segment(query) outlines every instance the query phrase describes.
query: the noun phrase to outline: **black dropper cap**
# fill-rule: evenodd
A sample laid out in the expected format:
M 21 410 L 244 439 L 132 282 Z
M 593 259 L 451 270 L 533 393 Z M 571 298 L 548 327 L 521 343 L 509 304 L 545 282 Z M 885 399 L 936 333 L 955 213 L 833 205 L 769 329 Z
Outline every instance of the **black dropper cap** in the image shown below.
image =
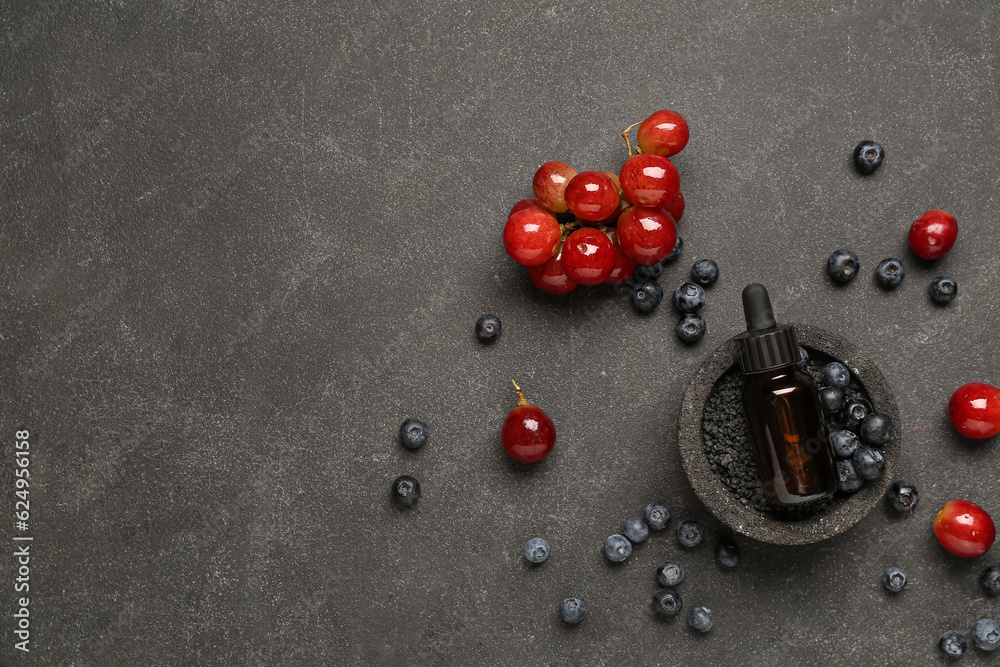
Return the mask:
M 777 325 L 768 293 L 763 285 L 755 283 L 747 286 L 743 291 L 742 296 L 744 312 L 748 331 L 736 337 L 736 353 L 741 370 L 745 373 L 755 373 L 795 363 L 799 360 L 798 344 L 792 325 Z

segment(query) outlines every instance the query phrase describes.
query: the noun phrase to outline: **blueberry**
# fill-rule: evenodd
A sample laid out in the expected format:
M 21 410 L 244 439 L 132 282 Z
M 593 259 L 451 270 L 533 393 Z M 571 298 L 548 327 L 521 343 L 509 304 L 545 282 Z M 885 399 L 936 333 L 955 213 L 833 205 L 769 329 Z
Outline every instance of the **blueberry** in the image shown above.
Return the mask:
M 880 167 L 885 156 L 885 152 L 881 145 L 871 140 L 864 140 L 858 144 L 854 150 L 853 159 L 856 170 L 863 175 L 868 175 L 876 171 Z
M 940 276 L 933 279 L 929 287 L 929 294 L 932 300 L 938 304 L 946 304 L 953 300 L 957 294 L 957 282 L 952 278 L 948 276 Z
M 625 537 L 633 543 L 638 543 L 644 541 L 649 536 L 649 530 L 645 522 L 640 517 L 631 517 L 625 520 L 624 533 Z
M 740 557 L 740 549 L 735 543 L 724 540 L 718 543 L 715 548 L 714 553 L 715 558 L 718 563 L 726 567 L 734 567 L 739 563 Z
M 913 510 L 917 507 L 919 500 L 919 495 L 915 486 L 909 483 L 902 481 L 898 481 L 893 483 L 886 493 L 886 500 L 893 508 L 900 512 L 907 512 L 912 514 Z
M 1000 565 L 996 566 L 992 566 L 985 569 L 980 576 L 979 581 L 986 590 L 995 595 L 1000 594 Z
M 669 264 L 677 259 L 682 255 L 684 246 L 682 238 L 679 235 L 676 240 L 675 245 L 672 251 L 662 262 L 663 265 Z
M 418 449 L 427 443 L 429 436 L 429 430 L 427 425 L 424 421 L 415 418 L 411 418 L 404 421 L 399 428 L 399 436 L 403 445 L 411 449 Z
M 638 265 L 634 271 L 633 276 L 633 280 L 636 282 L 650 282 L 659 279 L 663 271 L 663 266 L 659 263 L 649 265 Z
M 898 286 L 902 281 L 905 276 L 905 268 L 900 260 L 893 258 L 888 258 L 883 260 L 877 265 L 875 276 L 877 281 L 883 288 L 892 289 Z
M 847 459 L 852 457 L 857 449 L 861 446 L 861 442 L 857 435 L 850 431 L 846 430 L 842 430 L 833 434 L 830 438 L 831 443 L 835 456 L 840 459 Z
M 643 312 L 649 312 L 656 308 L 661 302 L 663 295 L 663 290 L 656 282 L 639 282 L 634 285 L 632 293 L 632 300 L 634 307 Z
M 820 404 L 825 414 L 830 415 L 836 415 L 841 411 L 845 403 L 844 393 L 841 388 L 829 386 L 825 386 L 819 389 L 818 393 Z
M 717 281 L 719 277 L 719 268 L 715 261 L 708 259 L 700 259 L 695 262 L 691 270 L 691 277 L 692 281 L 704 287 L 706 287 Z
M 851 374 L 845 365 L 839 362 L 834 361 L 824 367 L 822 374 L 824 384 L 842 389 L 847 387 L 850 382 Z
M 420 496 L 420 483 L 414 477 L 407 475 L 401 475 L 394 480 L 392 484 L 392 496 L 395 502 L 402 506 L 411 506 L 415 504 Z
M 862 423 L 867 416 L 873 412 L 873 407 L 869 401 L 860 397 L 854 397 L 846 400 L 842 413 L 842 417 L 845 427 L 853 432 L 858 433 Z
M 687 520 L 678 524 L 676 531 L 676 535 L 679 543 L 683 546 L 688 547 L 695 547 L 703 540 L 703 532 L 699 523 L 692 520 Z
M 860 265 L 857 255 L 853 252 L 847 249 L 844 249 L 833 252 L 828 258 L 827 271 L 828 275 L 836 282 L 841 283 L 848 283 L 857 275 Z
M 887 415 L 877 412 L 873 412 L 866 417 L 862 423 L 859 436 L 868 444 L 878 446 L 884 445 L 890 441 L 893 435 L 893 426 L 892 421 Z
M 550 551 L 550 546 L 548 542 L 542 538 L 535 537 L 528 540 L 523 547 L 523 554 L 525 559 L 532 563 L 542 563 L 548 558 Z
M 896 593 L 902 591 L 907 582 L 907 578 L 906 574 L 901 568 L 895 567 L 889 567 L 882 576 L 882 581 L 885 588 L 891 592 Z
M 475 333 L 480 342 L 485 343 L 493 342 L 499 335 L 501 331 L 501 321 L 497 316 L 490 314 L 480 316 L 475 325 Z
M 954 630 L 948 630 L 939 636 L 939 647 L 948 657 L 961 657 L 967 649 L 967 642 L 963 635 Z
M 680 311 L 686 313 L 692 313 L 701 309 L 705 303 L 705 291 L 700 285 L 689 282 L 682 282 L 675 290 L 673 294 L 673 305 Z
M 563 621 L 570 624 L 575 624 L 582 621 L 586 612 L 586 607 L 581 599 L 574 597 L 568 597 L 563 600 L 560 605 L 560 615 Z
M 683 581 L 685 574 L 683 566 L 679 563 L 675 561 L 665 561 L 659 564 L 657 571 L 657 579 L 661 586 L 670 587 L 677 585 Z
M 613 562 L 621 562 L 628 558 L 632 551 L 632 544 L 626 537 L 616 534 L 612 534 L 606 540 L 604 546 L 604 552 L 607 558 Z
M 841 492 L 852 493 L 858 490 L 864 484 L 864 480 L 858 473 L 851 458 L 837 461 L 837 468 L 839 480 L 838 488 Z
M 800 369 L 805 367 L 809 359 L 809 356 L 807 351 L 804 347 L 800 346 L 798 347 L 799 353 L 799 361 L 795 363 Z
M 654 530 L 660 530 L 664 528 L 671 518 L 671 513 L 669 508 L 663 501 L 652 501 L 646 507 L 644 513 L 644 517 L 648 527 Z
M 712 629 L 713 621 L 711 610 L 705 607 L 697 607 L 692 609 L 688 616 L 688 623 L 690 627 L 701 632 L 707 632 Z
M 675 327 L 675 333 L 685 343 L 692 344 L 700 340 L 704 335 L 706 331 L 706 323 L 704 317 L 694 313 L 685 313 L 678 321 Z
M 865 446 L 858 449 L 852 458 L 855 468 L 860 476 L 869 481 L 875 481 L 882 477 L 885 469 L 885 461 L 884 456 L 881 451 L 872 447 Z
M 1000 625 L 994 619 L 980 619 L 973 628 L 973 642 L 978 649 L 986 651 L 993 651 L 1000 647 Z
M 661 616 L 672 617 L 676 615 L 682 608 L 682 601 L 680 596 L 673 588 L 662 588 L 654 593 L 651 606 L 654 612 Z

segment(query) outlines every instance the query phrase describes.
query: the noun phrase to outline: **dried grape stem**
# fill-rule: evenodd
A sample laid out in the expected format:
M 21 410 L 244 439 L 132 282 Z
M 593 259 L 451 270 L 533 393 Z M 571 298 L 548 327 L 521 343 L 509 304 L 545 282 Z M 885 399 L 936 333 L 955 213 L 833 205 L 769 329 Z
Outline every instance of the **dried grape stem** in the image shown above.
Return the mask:
M 513 378 L 512 382 L 519 400 L 517 404 L 520 407 L 528 404 L 528 402 L 524 396 L 522 390 Z
M 626 128 L 620 135 L 625 139 L 627 145 L 628 153 L 630 158 L 634 155 L 642 152 L 637 143 L 636 148 L 634 154 L 633 151 L 632 146 L 628 135 L 629 131 L 641 124 L 641 122 L 635 123 Z

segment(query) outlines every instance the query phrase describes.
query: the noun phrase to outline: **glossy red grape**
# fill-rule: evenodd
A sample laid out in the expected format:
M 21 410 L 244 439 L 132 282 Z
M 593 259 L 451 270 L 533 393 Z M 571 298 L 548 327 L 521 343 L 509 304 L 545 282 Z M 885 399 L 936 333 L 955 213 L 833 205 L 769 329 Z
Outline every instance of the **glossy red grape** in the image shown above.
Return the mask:
M 563 244 L 559 243 L 555 253 L 545 264 L 527 267 L 527 272 L 530 280 L 538 289 L 549 294 L 558 295 L 566 294 L 576 289 L 578 285 L 567 276 L 562 261 Z
M 948 253 L 955 243 L 958 231 L 957 222 L 954 216 L 942 210 L 934 210 L 925 211 L 912 225 L 908 235 L 909 245 L 913 252 L 923 259 L 933 260 L 941 258 Z
M 680 179 L 677 169 L 668 158 L 652 154 L 637 154 L 626 161 L 620 171 L 619 176 L 625 199 L 637 205 L 662 206 L 671 201 L 679 193 Z
M 685 119 L 677 112 L 670 110 L 660 110 L 651 115 L 641 123 L 637 131 L 637 141 L 643 153 L 652 154 L 668 157 L 679 153 L 686 145 L 689 139 L 689 128 Z
M 555 213 L 562 213 L 568 210 L 565 198 L 565 191 L 569 181 L 578 174 L 570 165 L 559 161 L 550 161 L 543 164 L 534 174 L 532 186 L 536 199 L 546 208 Z
M 606 234 L 594 228 L 584 227 L 571 233 L 565 242 L 562 254 L 562 263 L 568 277 L 576 283 L 589 286 L 602 283 L 609 277 L 615 265 L 615 253 L 613 244 Z
M 984 383 L 968 383 L 958 388 L 950 398 L 948 406 L 949 419 L 956 430 L 963 435 L 971 438 L 980 439 L 990 438 L 1000 432 L 1000 388 Z
M 685 208 L 685 201 L 682 193 L 678 192 L 676 196 L 667 204 L 662 207 L 668 212 L 677 224 L 682 218 Z
M 964 500 L 950 500 L 943 507 L 934 519 L 934 532 L 941 545 L 951 554 L 964 558 L 975 558 L 987 552 L 995 541 L 996 533 L 993 521 L 987 512 L 977 504 Z
M 521 200 L 514 205 L 510 211 L 508 217 L 521 210 L 528 209 L 540 210 L 549 212 L 538 200 L 531 198 L 527 198 Z
M 594 222 L 606 219 L 616 211 L 620 201 L 620 196 L 611 179 L 602 172 L 594 171 L 584 171 L 573 177 L 567 186 L 564 195 L 569 211 L 582 220 Z
M 610 238 L 615 248 L 616 258 L 614 267 L 610 275 L 604 282 L 606 284 L 616 284 L 624 282 L 631 277 L 634 272 L 636 267 L 636 263 L 624 254 L 621 249 L 616 230 L 612 229 L 607 232 L 608 237 Z
M 610 171 L 604 171 L 600 172 L 606 175 L 612 180 L 619 198 L 618 204 L 610 215 L 605 218 L 595 222 L 589 222 L 590 226 L 597 226 L 612 227 L 616 225 L 619 217 L 627 204 L 621 197 L 622 192 L 618 175 Z
M 528 266 L 543 264 L 552 256 L 561 237 L 561 230 L 555 217 L 546 211 L 532 208 L 526 208 L 511 214 L 503 232 L 503 240 L 505 249 L 512 259 L 521 264 Z
M 556 431 L 552 421 L 543 410 L 527 402 L 516 383 L 514 383 L 519 399 L 517 407 L 510 410 L 504 421 L 501 432 L 502 445 L 507 454 L 516 461 L 524 463 L 532 463 L 544 459 L 553 449 L 556 438 Z
M 653 265 L 663 260 L 673 251 L 677 238 L 676 226 L 671 215 L 659 207 L 645 206 L 634 206 L 623 213 L 619 220 L 617 228 L 621 248 L 625 255 L 637 263 L 643 265 Z

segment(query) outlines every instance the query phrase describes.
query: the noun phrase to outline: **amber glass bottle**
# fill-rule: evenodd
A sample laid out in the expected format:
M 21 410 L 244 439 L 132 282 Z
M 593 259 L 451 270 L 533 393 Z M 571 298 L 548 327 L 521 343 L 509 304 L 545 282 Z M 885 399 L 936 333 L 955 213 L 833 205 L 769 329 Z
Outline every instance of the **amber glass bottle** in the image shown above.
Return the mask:
M 747 378 L 743 399 L 762 492 L 769 502 L 783 506 L 814 502 L 831 496 L 838 487 L 838 475 L 815 385 L 810 376 L 796 366 L 799 356 L 794 330 L 790 325 L 777 325 L 767 291 L 761 284 L 751 284 L 743 292 L 743 303 L 748 331 L 736 337 L 736 354 L 741 370 Z

